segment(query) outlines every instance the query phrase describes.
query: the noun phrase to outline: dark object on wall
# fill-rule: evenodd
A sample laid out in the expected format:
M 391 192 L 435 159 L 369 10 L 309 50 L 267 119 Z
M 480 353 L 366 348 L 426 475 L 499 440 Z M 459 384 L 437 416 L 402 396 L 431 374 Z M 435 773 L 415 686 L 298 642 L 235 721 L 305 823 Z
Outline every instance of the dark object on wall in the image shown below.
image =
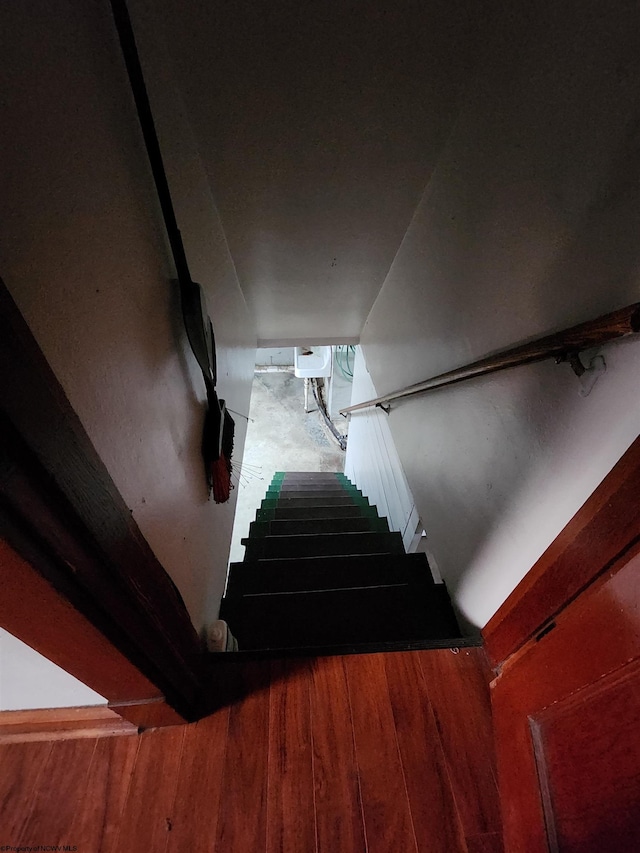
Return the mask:
M 202 450 L 209 487 L 216 503 L 223 503 L 229 500 L 232 487 L 231 478 L 232 467 L 231 460 L 233 450 L 235 423 L 226 408 L 224 400 L 219 400 L 216 395 L 214 400 L 210 402 L 205 418 L 203 437 Z

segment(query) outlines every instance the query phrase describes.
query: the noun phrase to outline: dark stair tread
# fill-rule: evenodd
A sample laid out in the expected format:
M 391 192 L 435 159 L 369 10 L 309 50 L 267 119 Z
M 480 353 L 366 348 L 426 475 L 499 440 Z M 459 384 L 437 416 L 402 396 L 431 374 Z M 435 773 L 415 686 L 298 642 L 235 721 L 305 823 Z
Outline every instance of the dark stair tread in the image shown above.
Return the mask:
M 399 582 L 408 582 L 430 586 L 434 584 L 427 559 L 424 554 L 382 555 L 359 555 L 263 560 L 231 563 L 226 597 L 235 597 L 243 595 L 273 592 L 287 592 L 326 588 L 338 588 L 362 586 L 374 586 Z
M 277 482 L 286 483 L 292 485 L 298 483 L 331 484 L 340 483 L 346 483 L 351 482 L 343 475 L 338 475 L 336 474 L 328 477 L 306 476 L 294 477 L 286 476 L 282 478 L 276 477 L 273 478 L 273 482 Z
M 286 500 L 308 498 L 315 500 L 323 498 L 334 498 L 344 496 L 362 498 L 363 496 L 359 490 L 336 489 L 334 490 L 315 490 L 309 491 L 305 490 L 295 491 L 267 491 L 265 499 Z
M 317 519 L 371 517 L 378 517 L 375 507 L 363 507 L 356 504 L 329 506 L 328 505 L 301 507 L 272 507 L 268 509 L 258 509 L 256 513 L 256 521 L 276 519 L 280 520 L 297 519 Z
M 351 505 L 361 503 L 368 507 L 368 501 L 366 498 L 354 497 L 345 492 L 335 497 L 331 496 L 296 498 L 265 498 L 262 503 L 263 506 L 267 505 L 275 505 L 283 507 L 306 507 L 318 505 L 326 506 Z
M 284 536 L 304 534 L 310 534 L 358 532 L 365 532 L 369 531 L 385 533 L 390 531 L 386 519 L 374 517 L 359 516 L 350 518 L 335 518 L 281 519 L 266 521 L 258 521 L 250 523 L 249 538 L 269 536 Z
M 276 478 L 281 474 L 283 479 L 289 478 L 290 479 L 312 479 L 316 480 L 325 479 L 334 479 L 343 476 L 342 472 L 315 472 L 311 471 L 305 472 L 294 472 L 289 471 L 285 472 L 276 472 Z
M 275 519 L 270 522 L 270 530 L 268 534 L 273 536 L 294 535 L 317 533 L 341 533 L 364 532 L 391 533 L 387 519 L 372 515 L 363 515 L 350 518 L 339 518 Z
M 327 480 L 323 481 L 308 480 L 278 481 L 273 481 L 269 484 L 270 488 L 293 489 L 311 488 L 314 489 L 355 488 L 354 484 L 346 480 L 341 480 L 337 479 L 332 481 Z
M 307 534 L 291 536 L 268 536 L 260 538 L 248 538 L 240 540 L 246 546 L 245 561 L 273 557 L 294 557 L 301 556 L 376 553 L 404 553 L 403 541 L 400 533 L 357 532 L 359 533 L 341 533 Z
M 304 646 L 393 641 L 433 640 L 458 636 L 460 632 L 445 587 L 441 585 L 433 586 L 419 596 L 412 585 L 401 585 L 350 590 L 248 596 L 224 600 L 220 618 L 226 619 L 242 650 L 266 648 L 292 648 Z
M 317 482 L 299 481 L 291 483 L 286 482 L 282 483 L 271 483 L 270 489 L 295 492 L 302 491 L 337 491 L 345 489 L 354 489 L 355 486 L 337 481 L 335 483 L 327 482 Z

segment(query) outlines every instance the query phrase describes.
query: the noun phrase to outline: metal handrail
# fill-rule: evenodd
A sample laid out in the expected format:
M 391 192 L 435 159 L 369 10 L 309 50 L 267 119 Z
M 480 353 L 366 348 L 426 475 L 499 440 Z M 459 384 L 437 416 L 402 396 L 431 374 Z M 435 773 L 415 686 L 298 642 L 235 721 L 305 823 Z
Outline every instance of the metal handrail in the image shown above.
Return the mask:
M 575 326 L 496 353 L 426 380 L 376 398 L 341 409 L 340 413 L 345 416 L 352 412 L 374 406 L 383 407 L 394 400 L 405 398 L 474 378 L 511 368 L 552 358 L 557 362 L 569 361 L 577 374 L 581 375 L 585 370 L 579 359 L 579 353 L 584 350 L 602 345 L 616 339 L 640 332 L 640 302 Z

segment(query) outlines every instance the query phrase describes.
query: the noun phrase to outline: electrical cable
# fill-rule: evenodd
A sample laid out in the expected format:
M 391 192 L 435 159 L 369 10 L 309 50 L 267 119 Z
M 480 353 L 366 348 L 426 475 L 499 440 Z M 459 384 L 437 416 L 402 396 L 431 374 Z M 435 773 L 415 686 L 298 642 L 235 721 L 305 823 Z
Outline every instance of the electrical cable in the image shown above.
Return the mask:
M 316 378 L 311 378 L 312 391 L 320 412 L 324 420 L 326 425 L 336 440 L 339 445 L 341 450 L 345 451 L 347 444 L 347 437 L 341 434 L 337 429 L 331 420 L 327 411 L 320 387 Z

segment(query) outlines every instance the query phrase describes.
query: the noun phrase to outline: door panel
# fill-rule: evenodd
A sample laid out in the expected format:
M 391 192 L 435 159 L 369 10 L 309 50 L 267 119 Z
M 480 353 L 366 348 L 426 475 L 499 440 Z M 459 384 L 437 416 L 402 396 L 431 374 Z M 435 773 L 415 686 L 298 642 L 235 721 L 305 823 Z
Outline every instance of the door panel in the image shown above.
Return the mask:
M 497 748 L 499 782 L 505 829 L 505 845 L 508 853 L 597 853 L 640 850 L 640 555 L 636 544 L 628 554 L 589 587 L 542 632 L 508 660 L 492 685 L 492 701 Z

